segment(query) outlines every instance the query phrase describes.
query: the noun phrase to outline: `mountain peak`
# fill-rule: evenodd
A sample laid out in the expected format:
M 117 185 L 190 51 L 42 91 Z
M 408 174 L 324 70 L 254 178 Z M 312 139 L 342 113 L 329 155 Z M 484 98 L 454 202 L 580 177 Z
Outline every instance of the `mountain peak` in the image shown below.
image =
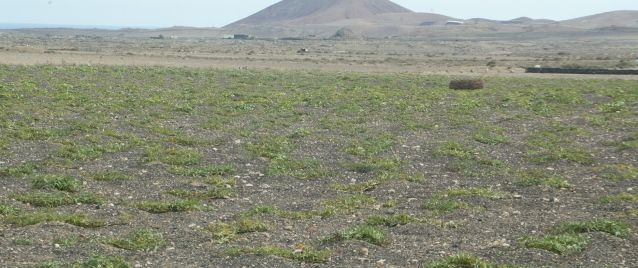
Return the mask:
M 347 19 L 365 18 L 379 14 L 390 13 L 406 13 L 413 12 L 388 0 L 283 0 L 253 15 L 233 23 L 227 26 L 250 25 L 279 24 L 286 24 L 290 23 L 299 24 L 318 24 Z

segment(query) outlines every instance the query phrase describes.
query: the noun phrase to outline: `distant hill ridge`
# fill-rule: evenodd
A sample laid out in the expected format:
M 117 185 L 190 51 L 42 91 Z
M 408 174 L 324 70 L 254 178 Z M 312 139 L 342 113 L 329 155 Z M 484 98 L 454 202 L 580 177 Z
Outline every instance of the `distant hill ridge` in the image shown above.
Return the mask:
M 227 26 L 276 24 L 318 24 L 327 23 L 340 20 L 367 18 L 378 14 L 393 13 L 412 13 L 412 11 L 388 0 L 283 0 L 255 14 L 231 24 Z

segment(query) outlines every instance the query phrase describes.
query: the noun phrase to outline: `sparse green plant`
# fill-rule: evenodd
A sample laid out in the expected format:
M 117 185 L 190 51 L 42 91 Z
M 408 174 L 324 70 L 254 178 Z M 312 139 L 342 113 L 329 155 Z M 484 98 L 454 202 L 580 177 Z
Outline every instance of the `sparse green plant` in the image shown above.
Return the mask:
M 518 183 L 523 186 L 536 186 L 543 185 L 559 189 L 568 188 L 574 187 L 571 183 L 562 177 L 554 174 L 550 174 L 544 171 L 540 170 L 527 170 L 519 173 L 522 180 Z
M 592 232 L 602 232 L 619 237 L 624 238 L 628 236 L 630 232 L 630 228 L 628 224 L 624 222 L 615 220 L 601 219 L 596 220 L 572 222 L 561 224 L 553 228 L 552 232 L 556 234 L 578 234 Z
M 15 213 L 19 211 L 18 209 L 12 206 L 3 204 L 0 204 L 0 216 L 6 215 L 10 215 Z
M 258 156 L 269 158 L 271 159 L 285 157 L 288 152 L 294 148 L 294 144 L 290 140 L 285 137 L 279 136 L 269 136 L 262 138 L 253 144 L 247 144 L 246 148 L 253 153 Z
M 583 165 L 590 165 L 596 162 L 593 157 L 589 152 L 583 150 L 558 146 L 547 149 L 536 151 L 532 151 L 528 152 L 528 157 L 532 162 L 540 164 L 554 162 L 564 160 L 577 163 Z
M 4 168 L 0 169 L 0 177 L 17 177 L 27 175 L 31 175 L 35 173 L 37 171 L 38 167 L 35 163 L 29 162 L 25 163 L 17 166 Z
M 431 200 L 422 205 L 424 209 L 426 209 L 436 211 L 442 213 L 450 212 L 459 209 L 463 209 L 471 207 L 466 203 L 459 201 L 452 200 L 441 198 L 435 198 Z
M 223 187 L 230 188 L 235 186 L 237 182 L 236 179 L 232 178 L 226 178 L 219 176 L 211 176 L 213 177 L 209 177 L 204 180 L 204 183 L 215 186 L 219 187 Z
M 453 255 L 437 261 L 424 265 L 423 268 L 513 268 L 513 266 L 507 265 L 496 264 L 491 262 L 486 261 L 478 257 L 471 255 L 462 253 L 462 254 Z
M 212 234 L 214 241 L 220 244 L 226 243 L 232 241 L 237 235 L 237 230 L 235 226 L 231 224 L 227 223 L 214 223 L 207 226 L 206 229 L 208 231 Z
M 82 193 L 78 193 L 56 192 L 52 193 L 44 192 L 32 192 L 15 195 L 15 199 L 21 202 L 40 207 L 46 207 L 50 208 L 68 205 L 81 204 L 100 204 L 105 203 L 104 198 L 93 193 L 86 192 Z
M 359 183 L 349 184 L 341 184 L 333 183 L 331 184 L 331 188 L 335 189 L 335 190 L 343 192 L 356 193 L 361 193 L 373 190 L 383 183 L 382 182 L 378 180 L 370 180 L 368 181 Z
M 101 181 L 109 182 L 120 181 L 128 181 L 133 179 L 133 176 L 130 175 L 124 172 L 116 171 L 106 171 L 102 172 L 97 172 L 93 173 L 90 175 L 94 180 Z
M 324 241 L 328 241 L 332 242 L 350 240 L 358 240 L 381 246 L 387 243 L 389 238 L 387 232 L 375 226 L 367 225 L 364 224 L 353 227 L 342 232 L 336 233 L 324 239 Z
M 368 137 L 362 140 L 356 140 L 349 146 L 345 149 L 346 153 L 357 156 L 369 157 L 378 155 L 384 152 L 393 146 L 396 142 L 395 137 L 388 135 L 380 135 L 378 136 Z
M 638 179 L 638 168 L 628 164 L 611 164 L 609 165 L 605 165 L 597 168 L 596 167 L 594 171 L 599 174 L 602 178 L 615 181 L 634 180 Z
M 460 159 L 473 159 L 477 154 L 460 143 L 452 141 L 448 141 L 439 146 L 433 153 L 437 156 L 441 156 L 454 157 Z
M 262 256 L 267 256 L 271 255 L 298 261 L 310 263 L 326 263 L 332 254 L 332 251 L 326 249 L 324 250 L 318 250 L 312 247 L 304 245 L 298 245 L 296 249 L 292 249 L 276 246 L 265 246 L 253 248 L 243 247 L 228 248 L 227 253 L 232 256 L 238 256 L 244 254 L 252 254 Z
M 536 248 L 545 250 L 553 252 L 559 254 L 563 255 L 578 252 L 584 249 L 585 246 L 589 243 L 588 239 L 579 234 L 571 234 L 567 234 L 551 235 L 540 237 L 526 237 L 521 239 L 521 243 L 524 247 L 531 248 Z
M 117 256 L 113 256 L 95 255 L 90 258 L 84 262 L 80 262 L 76 263 L 71 266 L 73 268 L 129 268 L 134 267 L 128 263 L 123 257 Z
M 333 208 L 337 210 L 350 211 L 367 207 L 372 205 L 376 203 L 376 199 L 370 196 L 366 195 L 350 195 L 352 196 L 347 196 L 334 199 L 325 200 L 323 203 L 325 207 Z
M 32 181 L 33 188 L 40 189 L 56 189 L 62 191 L 71 192 L 75 192 L 79 190 L 80 186 L 80 182 L 76 178 L 69 176 L 59 175 L 55 175 L 52 174 L 48 175 L 36 176 Z
M 172 173 L 178 175 L 190 177 L 200 177 L 221 176 L 230 175 L 236 172 L 235 166 L 231 165 L 208 165 L 210 166 L 198 167 L 190 167 L 176 166 L 171 168 L 170 171 Z
M 235 223 L 236 231 L 238 234 L 257 232 L 264 232 L 266 231 L 271 227 L 263 221 L 251 219 L 245 218 L 241 218 Z
M 638 201 L 638 193 L 621 193 L 619 194 L 613 195 L 609 195 L 602 198 L 601 201 L 603 203 L 614 203 L 627 202 L 631 202 Z
M 155 161 L 170 165 L 177 166 L 191 166 L 199 164 L 203 158 L 203 154 L 196 149 L 175 147 L 171 148 L 167 148 L 156 146 L 147 148 L 145 152 L 145 156 L 148 162 L 155 162 Z
M 29 246 L 33 245 L 33 241 L 29 239 L 23 238 L 17 238 L 12 241 L 13 245 L 20 246 Z
M 61 222 L 85 228 L 96 228 L 105 226 L 106 222 L 101 219 L 93 218 L 84 214 L 60 214 L 50 211 L 36 211 L 38 212 L 13 214 L 6 217 L 5 222 L 18 226 L 26 226 L 33 225 L 45 222 Z
M 56 261 L 47 261 L 40 263 L 34 267 L 41 268 L 60 268 L 64 267 L 64 264 L 62 262 Z
M 304 180 L 311 179 L 317 179 L 327 176 L 331 173 L 316 160 L 310 159 L 299 159 L 287 157 L 277 157 L 271 161 L 266 171 L 267 175 L 274 176 L 282 175 Z
M 135 208 L 154 214 L 159 214 L 173 212 L 180 212 L 191 211 L 197 209 L 199 203 L 195 201 L 191 200 L 176 200 L 174 201 L 145 201 L 134 204 Z
M 229 242 L 235 239 L 237 235 L 241 234 L 257 232 L 263 232 L 267 231 L 270 227 L 268 224 L 262 221 L 243 217 L 238 220 L 234 222 L 230 223 L 213 223 L 204 228 L 211 233 L 212 233 L 214 241 L 221 244 Z
M 348 170 L 359 173 L 369 173 L 376 172 L 380 171 L 385 172 L 395 171 L 399 169 L 401 165 L 401 160 L 395 157 L 391 157 L 389 158 L 373 158 L 358 162 L 344 165 Z
M 115 238 L 107 240 L 105 243 L 118 248 L 135 251 L 151 251 L 156 250 L 163 246 L 166 242 L 164 239 L 162 234 L 150 229 L 139 229 L 141 230 L 136 230 L 121 238 Z
M 474 140 L 484 144 L 492 145 L 503 144 L 509 142 L 509 139 L 505 136 L 496 132 L 493 130 L 482 129 L 474 134 L 473 137 Z

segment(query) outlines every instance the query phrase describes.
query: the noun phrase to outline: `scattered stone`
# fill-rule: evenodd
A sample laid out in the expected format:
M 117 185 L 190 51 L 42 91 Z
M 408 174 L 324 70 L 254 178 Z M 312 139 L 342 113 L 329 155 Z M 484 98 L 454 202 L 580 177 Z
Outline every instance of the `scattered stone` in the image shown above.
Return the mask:
M 363 256 L 366 257 L 369 255 L 369 249 L 365 247 L 361 247 L 363 248 L 360 248 L 358 253 Z
M 289 225 L 285 226 L 282 228 L 287 231 L 292 231 L 293 230 L 293 226 Z

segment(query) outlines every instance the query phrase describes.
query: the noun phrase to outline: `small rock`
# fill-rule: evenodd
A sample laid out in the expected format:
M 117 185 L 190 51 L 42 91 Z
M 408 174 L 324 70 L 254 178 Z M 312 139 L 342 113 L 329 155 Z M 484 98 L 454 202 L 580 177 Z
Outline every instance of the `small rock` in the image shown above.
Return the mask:
M 233 142 L 236 144 L 241 144 L 241 140 L 239 139 L 237 139 Z
M 58 244 L 54 244 L 55 249 L 56 248 L 60 248 L 60 245 Z
M 518 194 L 514 194 L 512 197 L 516 199 L 521 199 L 522 197 L 522 195 Z
M 251 184 L 245 184 L 245 187 L 252 187 L 255 185 Z
M 364 247 L 363 247 L 359 249 L 359 254 L 365 257 L 367 257 L 369 254 L 369 249 Z
M 283 229 L 287 231 L 292 231 L 293 230 L 293 226 L 287 225 L 288 226 L 284 226 Z
M 381 266 L 385 265 L 386 260 L 384 259 L 382 259 L 376 262 L 377 266 Z
M 139 268 L 143 267 L 143 265 L 138 263 L 137 262 L 134 266 L 135 268 Z
M 553 197 L 548 201 L 552 202 L 557 203 L 560 201 L 558 198 L 554 197 Z

